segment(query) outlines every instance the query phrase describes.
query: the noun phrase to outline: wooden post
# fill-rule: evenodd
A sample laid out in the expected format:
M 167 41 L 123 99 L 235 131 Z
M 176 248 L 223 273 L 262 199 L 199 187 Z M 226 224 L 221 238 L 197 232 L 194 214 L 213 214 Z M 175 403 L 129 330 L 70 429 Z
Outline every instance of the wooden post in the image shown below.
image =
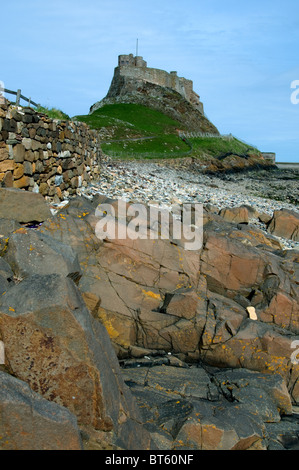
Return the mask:
M 16 101 L 16 105 L 18 106 L 20 105 L 20 101 L 21 91 L 20 89 L 17 90 Z

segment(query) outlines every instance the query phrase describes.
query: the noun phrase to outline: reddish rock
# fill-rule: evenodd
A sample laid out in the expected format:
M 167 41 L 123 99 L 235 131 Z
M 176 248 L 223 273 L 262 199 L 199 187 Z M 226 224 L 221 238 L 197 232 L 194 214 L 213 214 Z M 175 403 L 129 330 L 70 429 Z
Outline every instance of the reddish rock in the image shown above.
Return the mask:
M 6 160 L 1 162 L 0 163 L 0 172 L 14 171 L 16 163 L 12 160 Z
M 298 390 L 299 376 L 299 365 L 293 364 L 290 359 L 293 351 L 292 346 L 293 341 L 298 340 L 299 336 L 283 335 L 284 331 L 268 325 L 259 321 L 254 321 L 247 319 L 242 322 L 236 334 L 226 341 L 214 341 L 214 335 L 210 333 L 210 342 L 205 344 L 201 350 L 201 356 L 202 360 L 216 367 L 244 368 L 265 373 L 275 373 L 281 375 L 287 384 L 294 401 L 299 402 Z M 290 413 L 290 403 L 288 399 L 283 407 L 281 403 L 281 407 L 286 414 Z
M 14 188 L 23 189 L 28 188 L 30 184 L 30 178 L 27 176 L 22 176 L 20 179 L 16 180 L 13 182 L 13 186 Z
M 79 425 L 88 426 L 103 432 L 111 432 L 109 441 L 118 442 L 121 448 L 129 449 L 134 445 L 139 449 L 147 449 L 151 446 L 149 435 L 140 426 L 139 414 L 134 402 L 120 375 L 116 357 L 105 328 L 98 322 L 94 321 L 90 315 L 75 284 L 68 278 L 54 274 L 45 276 L 34 275 L 14 286 L 1 298 L 0 311 L 0 334 L 5 346 L 5 361 L 14 376 L 24 381 L 37 393 L 47 399 L 67 408 L 77 417 Z
M 82 450 L 83 446 L 76 418 L 68 409 L 57 404 L 44 399 L 38 394 L 32 391 L 26 383 L 12 376 L 0 371 L 0 413 L 1 417 L 0 424 L 0 449 L 5 450 Z
M 266 448 L 263 442 L 263 429 L 258 423 L 253 420 L 236 405 L 226 410 L 218 410 L 214 411 L 214 416 L 207 418 L 196 412 L 184 423 L 174 442 L 173 447 L 177 452 L 181 449 L 192 449 L 212 451 L 227 450 L 247 450 L 252 449 L 261 450 Z
M 279 210 L 281 211 L 274 211 L 273 218 L 272 218 L 268 227 L 269 232 L 279 237 L 282 237 L 296 241 L 299 241 L 299 213 L 297 212 L 284 209 Z
M 241 207 L 227 208 L 222 209 L 219 214 L 225 220 L 229 222 L 238 223 L 244 223 L 248 224 L 249 220 L 249 215 L 248 210 L 246 207 L 242 206 Z
M 23 164 L 19 163 L 17 163 L 13 173 L 14 180 L 20 179 L 24 174 L 24 168 Z
M 279 428 L 282 414 L 291 412 L 292 408 L 291 400 L 285 382 L 279 374 L 264 374 L 244 369 L 219 369 L 198 365 L 189 368 L 173 367 L 165 364 L 161 366 L 142 364 L 142 361 L 136 361 L 141 367 L 123 367 L 123 374 L 138 402 L 142 415 L 144 426 L 150 430 L 158 448 L 173 450 L 229 450 L 266 449 L 269 439 L 266 427 L 266 423 L 275 423 L 283 435 L 283 426 Z
M 166 240 L 114 240 L 100 241 L 95 236 L 96 218 L 91 204 L 79 199 L 70 203 L 68 207 L 40 229 L 72 246 L 79 255 L 83 275 L 79 283 L 79 288 L 92 315 L 104 324 L 119 356 L 126 357 L 135 346 L 149 350 L 163 350 L 180 354 L 180 358 L 198 358 L 220 367 L 246 367 L 253 370 L 272 372 L 280 368 L 295 401 L 299 399 L 296 366 L 290 363 L 291 343 L 299 332 L 298 291 L 296 283 L 297 258 L 280 250 L 280 244 L 274 237 L 250 226 L 229 223 L 211 212 L 205 213 L 204 242 L 202 249 L 195 251 L 188 251 L 174 241 Z M 250 320 L 246 309 L 251 306 L 255 308 L 257 320 Z M 255 351 L 256 340 L 260 343 L 261 354 Z M 116 203 L 103 198 L 100 203 Z M 271 344 L 274 348 L 273 354 L 267 351 Z M 256 324 L 257 333 L 250 324 Z

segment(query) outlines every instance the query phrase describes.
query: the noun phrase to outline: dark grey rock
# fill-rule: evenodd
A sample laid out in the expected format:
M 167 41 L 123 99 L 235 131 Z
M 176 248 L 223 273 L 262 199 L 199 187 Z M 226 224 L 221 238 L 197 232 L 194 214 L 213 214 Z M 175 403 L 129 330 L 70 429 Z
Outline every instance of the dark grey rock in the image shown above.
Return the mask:
M 14 220 L 20 223 L 43 222 L 52 216 L 50 209 L 45 200 L 41 194 L 10 188 L 5 189 L 0 187 L 0 218 Z
M 31 229 L 27 229 L 25 233 L 21 232 L 13 233 L 9 239 L 7 249 L 4 256 L 5 260 L 11 267 L 16 276 L 21 279 L 28 277 L 34 274 L 38 274 L 42 275 L 55 273 L 70 277 L 77 282 L 81 276 L 81 269 L 77 255 L 73 252 L 72 248 L 46 234 L 41 233 Z

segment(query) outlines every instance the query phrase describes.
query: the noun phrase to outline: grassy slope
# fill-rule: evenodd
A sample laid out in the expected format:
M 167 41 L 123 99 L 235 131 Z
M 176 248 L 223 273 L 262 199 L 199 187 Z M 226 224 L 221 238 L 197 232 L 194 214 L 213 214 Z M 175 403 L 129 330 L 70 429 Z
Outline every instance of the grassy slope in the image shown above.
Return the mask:
M 257 149 L 235 138 L 229 139 L 225 138 L 209 137 L 211 138 L 203 137 L 198 137 L 189 139 L 192 144 L 193 148 L 193 154 L 198 157 L 203 156 L 209 157 L 209 156 L 218 158 L 230 154 L 240 155 L 241 156 L 247 154 L 258 154 L 259 152 Z
M 36 109 L 36 111 L 40 113 L 45 114 L 52 119 L 65 120 L 70 120 L 70 117 L 59 109 L 55 108 L 51 108 L 44 106 L 39 105 Z
M 84 122 L 92 128 L 99 129 L 101 133 L 106 130 L 102 137 L 102 148 L 105 154 L 127 158 L 141 158 L 182 157 L 188 155 L 199 158 L 218 157 L 231 153 L 241 155 L 252 152 L 257 154 L 257 150 L 235 139 L 229 140 L 221 138 L 210 138 L 206 137 L 188 138 L 185 142 L 178 136 L 177 129 L 188 131 L 182 124 L 155 110 L 138 104 L 115 104 L 104 106 L 90 115 L 76 116 L 72 118 Z M 129 140 L 131 139 L 144 139 L 142 140 Z

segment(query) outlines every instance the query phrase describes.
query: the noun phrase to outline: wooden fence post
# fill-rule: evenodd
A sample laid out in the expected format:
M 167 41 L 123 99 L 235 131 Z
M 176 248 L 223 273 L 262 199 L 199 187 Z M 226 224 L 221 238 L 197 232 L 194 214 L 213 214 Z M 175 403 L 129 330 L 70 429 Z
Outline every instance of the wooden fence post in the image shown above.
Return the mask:
M 20 101 L 21 91 L 20 89 L 17 90 L 16 101 L 16 106 L 19 106 L 20 105 Z

